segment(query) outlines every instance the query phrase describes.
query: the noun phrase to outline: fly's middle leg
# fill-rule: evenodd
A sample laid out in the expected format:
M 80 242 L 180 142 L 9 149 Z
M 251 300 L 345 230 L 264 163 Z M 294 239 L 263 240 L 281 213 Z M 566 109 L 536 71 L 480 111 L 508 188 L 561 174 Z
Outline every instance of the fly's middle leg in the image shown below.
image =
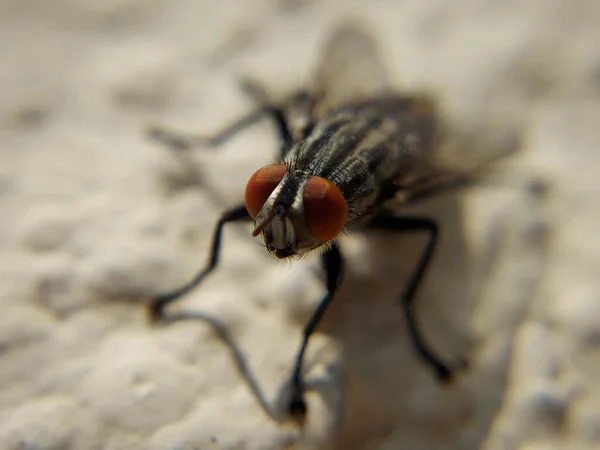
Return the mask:
M 169 130 L 161 126 L 153 125 L 148 127 L 146 131 L 148 136 L 173 150 L 178 151 L 189 149 L 195 147 L 217 147 L 248 127 L 253 125 L 265 116 L 269 116 L 277 128 L 277 131 L 281 141 L 281 146 L 280 157 L 284 156 L 287 150 L 291 146 L 292 140 L 292 134 L 290 130 L 284 109 L 281 105 L 269 103 L 266 98 L 257 94 L 252 94 L 261 105 L 227 126 L 219 132 L 211 136 L 182 133 Z
M 428 241 L 417 263 L 416 267 L 410 277 L 404 291 L 399 298 L 404 312 L 410 337 L 418 354 L 426 364 L 430 366 L 439 380 L 444 382 L 452 380 L 453 371 L 436 353 L 426 342 L 416 322 L 414 297 L 433 255 L 436 246 L 438 234 L 438 227 L 435 221 L 425 218 L 385 216 L 379 216 L 370 224 L 371 228 L 386 230 L 396 232 L 412 232 L 419 231 L 428 233 Z
M 146 132 L 150 138 L 173 150 L 178 151 L 185 150 L 196 147 L 217 147 L 231 138 L 238 133 L 259 121 L 262 117 L 267 116 L 271 117 L 277 127 L 282 143 L 282 149 L 287 149 L 291 141 L 291 135 L 282 109 L 272 106 L 263 106 L 242 117 L 225 128 L 216 134 L 211 136 L 199 135 L 173 131 L 160 126 L 153 125 L 147 128 Z
M 211 271 L 215 269 L 218 263 L 220 254 L 223 228 L 226 223 L 248 220 L 251 219 L 246 209 L 245 205 L 240 205 L 224 212 L 216 225 L 213 236 L 210 256 L 207 264 L 191 281 L 180 288 L 179 289 L 152 299 L 149 306 L 149 313 L 150 319 L 154 322 L 158 321 L 164 318 L 164 310 L 167 305 L 176 301 L 199 284 Z
M 264 108 L 259 108 L 242 117 L 229 125 L 224 129 L 214 135 L 210 136 L 184 133 L 170 130 L 162 126 L 154 125 L 149 126 L 146 131 L 147 135 L 152 139 L 173 150 L 179 151 L 197 147 L 216 147 L 231 138 L 239 132 L 252 125 L 262 118 L 265 114 Z
M 334 298 L 336 290 L 340 284 L 343 273 L 343 260 L 338 246 L 334 243 L 326 253 L 322 255 L 322 262 L 326 275 L 326 286 L 327 292 L 317 307 L 312 316 L 304 328 L 303 333 L 303 339 L 297 355 L 291 379 L 291 385 L 292 393 L 289 405 L 289 411 L 291 415 L 302 421 L 306 414 L 307 409 L 304 394 L 305 387 L 302 375 L 302 368 L 305 351 L 310 338 L 323 316 L 327 308 L 331 303 Z

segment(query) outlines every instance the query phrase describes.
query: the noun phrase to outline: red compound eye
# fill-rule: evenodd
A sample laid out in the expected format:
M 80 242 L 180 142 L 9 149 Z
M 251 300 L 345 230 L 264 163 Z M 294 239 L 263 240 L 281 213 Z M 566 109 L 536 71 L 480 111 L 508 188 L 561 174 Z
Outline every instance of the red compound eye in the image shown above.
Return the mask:
M 306 222 L 309 229 L 314 238 L 321 242 L 326 242 L 337 237 L 345 225 L 347 213 L 347 208 L 345 200 L 339 189 L 327 179 L 315 176 L 309 179 L 304 188 L 304 192 L 303 197 Z
M 281 181 L 286 172 L 286 168 L 282 165 L 270 165 L 262 168 L 255 172 L 250 178 L 247 184 L 245 194 L 245 205 L 251 217 L 255 219 L 264 204 L 273 191 Z

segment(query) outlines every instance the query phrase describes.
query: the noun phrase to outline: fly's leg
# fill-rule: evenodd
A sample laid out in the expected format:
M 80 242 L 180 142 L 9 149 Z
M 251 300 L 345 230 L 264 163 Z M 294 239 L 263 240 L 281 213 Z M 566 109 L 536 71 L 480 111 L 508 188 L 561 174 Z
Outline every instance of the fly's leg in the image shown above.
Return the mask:
M 158 296 L 152 300 L 149 306 L 149 314 L 152 321 L 158 321 L 164 318 L 164 310 L 167 305 L 176 301 L 199 284 L 212 270 L 216 268 L 220 256 L 222 232 L 223 228 L 226 223 L 247 220 L 251 219 L 246 209 L 245 205 L 241 205 L 224 212 L 215 227 L 212 242 L 212 247 L 208 263 L 191 281 L 180 288 L 172 292 Z
M 249 127 L 265 116 L 270 116 L 275 123 L 278 129 L 278 133 L 283 142 L 282 148 L 287 149 L 291 141 L 291 136 L 283 110 L 278 107 L 270 106 L 266 106 L 255 110 L 231 124 L 213 136 L 206 136 L 191 134 L 187 134 L 166 129 L 160 126 L 152 125 L 146 130 L 149 137 L 174 150 L 179 151 L 201 146 L 216 147 L 227 141 L 239 132 Z
M 205 136 L 176 132 L 154 125 L 147 128 L 147 134 L 153 139 L 174 150 L 184 150 L 198 146 L 216 147 L 228 140 L 239 132 L 254 124 L 267 115 L 275 124 L 282 143 L 281 150 L 281 157 L 285 154 L 292 141 L 292 136 L 283 106 L 270 103 L 265 92 L 255 83 L 247 80 L 242 82 L 242 89 L 260 105 L 248 114 L 240 118 L 213 136 Z
M 149 126 L 146 131 L 149 137 L 174 150 L 184 150 L 195 147 L 207 146 L 208 147 L 216 147 L 231 138 L 239 132 L 252 125 L 262 118 L 268 112 L 263 108 L 259 108 L 240 118 L 213 136 L 209 136 L 190 134 L 169 130 L 161 126 L 153 125 Z
M 291 146 L 293 141 L 291 129 L 286 116 L 284 105 L 278 105 L 271 100 L 267 92 L 262 85 L 254 80 L 247 78 L 241 80 L 241 89 L 260 106 L 259 113 L 260 116 L 268 115 L 276 126 L 279 137 L 281 141 L 280 150 L 280 159 L 283 159 L 288 150 Z
M 147 132 L 152 138 L 174 150 L 185 150 L 197 145 L 202 145 L 214 147 L 219 145 L 266 115 L 270 116 L 278 127 L 278 131 L 283 141 L 281 149 L 282 156 L 291 143 L 291 135 L 283 109 L 265 103 L 264 105 L 236 121 L 214 136 L 186 135 L 157 127 L 150 127 Z M 151 320 L 156 321 L 164 318 L 164 310 L 167 305 L 177 300 L 200 283 L 217 265 L 220 251 L 222 229 L 225 223 L 251 219 L 244 204 L 224 212 L 214 231 L 211 254 L 207 265 L 193 280 L 176 291 L 156 297 L 150 304 L 149 313 Z
M 302 376 L 302 367 L 305 351 L 309 341 L 310 337 L 319 323 L 327 308 L 334 298 L 335 293 L 341 281 L 343 270 L 343 260 L 337 244 L 334 244 L 326 253 L 322 255 L 322 263 L 326 273 L 326 286 L 327 292 L 314 312 L 312 316 L 304 328 L 303 333 L 303 339 L 297 354 L 294 368 L 291 379 L 291 385 L 292 393 L 289 405 L 289 411 L 291 415 L 301 420 L 305 417 L 307 408 L 304 396 L 305 385 Z
M 413 217 L 380 216 L 370 224 L 370 228 L 381 229 L 396 232 L 407 232 L 420 231 L 428 233 L 428 241 L 413 272 L 410 277 L 404 291 L 400 297 L 407 324 L 409 334 L 418 354 L 433 370 L 440 381 L 447 382 L 452 378 L 453 370 L 439 358 L 426 342 L 421 333 L 415 319 L 415 306 L 413 301 L 418 287 L 432 258 L 438 238 L 438 227 L 436 222 L 430 219 Z

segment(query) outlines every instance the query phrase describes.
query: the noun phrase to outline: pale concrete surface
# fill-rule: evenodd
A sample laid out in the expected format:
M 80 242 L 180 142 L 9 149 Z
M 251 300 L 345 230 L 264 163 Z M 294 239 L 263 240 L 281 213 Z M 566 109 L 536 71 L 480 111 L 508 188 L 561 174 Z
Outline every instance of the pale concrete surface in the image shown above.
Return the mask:
M 4 0 L 0 3 L 0 380 L 0 449 L 421 449 L 584 449 L 600 447 L 600 282 L 596 277 L 599 266 L 600 3 L 596 1 L 348 1 L 256 0 L 252 1 Z M 153 328 L 146 323 L 141 302 L 186 281 L 204 264 L 213 223 L 221 210 L 241 200 L 247 176 L 275 155 L 277 141 L 267 121 L 247 130 L 215 152 L 197 152 L 187 164 L 144 137 L 143 127 L 153 120 L 186 130 L 210 133 L 252 107 L 235 80 L 249 74 L 280 94 L 307 81 L 328 31 L 345 16 L 361 17 L 379 38 L 400 87 L 433 90 L 444 102 L 448 120 L 492 147 L 519 137 L 523 148 L 500 181 L 458 195 L 446 195 L 420 208 L 438 217 L 443 227 L 441 249 L 419 299 L 419 317 L 430 342 L 449 359 L 467 355 L 472 365 L 451 387 L 440 387 L 412 353 L 401 314 L 393 301 L 422 241 L 410 238 L 347 239 L 348 275 L 339 298 L 309 350 L 310 414 L 303 432 L 286 422 L 281 412 L 286 382 L 304 323 L 322 292 L 316 259 L 285 266 L 275 263 L 241 225 L 226 231 L 222 267 L 174 309 L 198 313 L 201 318 Z M 533 179 L 545 180 L 546 193 L 532 188 Z

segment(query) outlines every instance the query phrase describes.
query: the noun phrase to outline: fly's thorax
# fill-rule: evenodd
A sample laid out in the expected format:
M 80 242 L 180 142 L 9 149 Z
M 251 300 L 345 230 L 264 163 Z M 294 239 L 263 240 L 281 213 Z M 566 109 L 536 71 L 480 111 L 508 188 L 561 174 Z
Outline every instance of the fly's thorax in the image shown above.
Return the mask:
M 327 180 L 299 170 L 288 170 L 280 165 L 263 167 L 252 176 L 248 183 L 246 191 L 246 205 L 255 222 L 254 236 L 261 234 L 268 250 L 279 258 L 301 256 L 320 247 L 335 238 L 341 231 L 345 224 L 347 211 L 345 200 L 339 189 Z M 275 180 L 280 180 L 277 184 Z

